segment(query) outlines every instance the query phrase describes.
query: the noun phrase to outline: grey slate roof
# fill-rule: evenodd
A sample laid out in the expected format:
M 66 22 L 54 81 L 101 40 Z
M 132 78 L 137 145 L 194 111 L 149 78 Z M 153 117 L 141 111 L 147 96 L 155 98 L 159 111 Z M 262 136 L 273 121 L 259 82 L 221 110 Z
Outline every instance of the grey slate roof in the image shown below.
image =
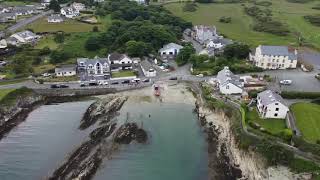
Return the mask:
M 270 90 L 266 90 L 260 93 L 258 93 L 257 97 L 260 98 L 261 102 L 262 105 L 266 106 L 275 102 L 279 102 L 283 104 L 284 106 L 285 104 L 283 98 L 278 94 Z
M 94 65 L 99 62 L 99 63 L 103 64 L 108 63 L 108 62 L 107 58 L 96 58 L 92 59 L 86 58 L 77 58 L 77 63 L 79 66 L 82 61 L 86 67 L 87 66 L 91 64 L 92 65 Z
M 289 51 L 287 46 L 267 46 L 261 45 L 261 54 L 264 55 L 282 56 L 288 56 L 290 60 L 297 60 L 297 55 Z
M 50 16 L 48 16 L 48 20 L 63 20 L 63 18 L 58 14 L 54 14 Z
M 114 52 L 116 53 L 111 53 L 109 56 L 109 60 L 111 61 L 120 60 L 124 58 L 126 56 L 123 54 L 118 53 Z
M 180 45 L 175 43 L 170 43 L 165 45 L 164 44 L 163 48 L 160 49 L 159 52 L 164 51 L 168 49 L 174 48 L 175 49 L 181 49 L 184 47 Z
M 220 85 L 225 85 L 223 84 L 231 83 L 239 87 L 240 88 L 242 88 L 242 82 L 240 81 L 240 77 L 236 75 L 235 75 L 230 71 L 228 67 L 224 67 L 224 69 L 218 72 L 217 77 L 217 78 L 219 81 Z
M 76 71 L 76 66 L 74 65 L 67 65 L 63 66 L 60 67 L 56 68 L 55 69 L 55 73 L 59 73 L 68 72 Z
M 36 37 L 37 35 L 32 32 L 28 30 L 24 31 L 18 32 L 15 34 L 25 39 L 31 37 Z

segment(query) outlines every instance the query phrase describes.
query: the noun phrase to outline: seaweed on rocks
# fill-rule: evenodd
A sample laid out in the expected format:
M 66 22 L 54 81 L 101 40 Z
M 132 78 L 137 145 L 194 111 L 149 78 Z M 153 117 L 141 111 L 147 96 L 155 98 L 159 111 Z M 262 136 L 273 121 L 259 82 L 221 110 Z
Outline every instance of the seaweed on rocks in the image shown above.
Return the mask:
M 135 140 L 139 143 L 145 143 L 147 140 L 147 135 L 146 131 L 138 127 L 139 126 L 135 123 L 125 123 L 116 131 L 114 139 L 114 142 L 121 144 L 128 144 Z

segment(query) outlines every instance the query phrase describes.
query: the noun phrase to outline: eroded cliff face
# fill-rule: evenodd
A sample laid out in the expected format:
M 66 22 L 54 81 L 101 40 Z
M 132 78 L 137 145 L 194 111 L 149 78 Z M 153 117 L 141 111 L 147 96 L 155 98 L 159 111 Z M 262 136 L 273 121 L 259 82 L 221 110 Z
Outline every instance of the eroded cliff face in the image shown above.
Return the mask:
M 17 96 L 13 102 L 9 104 L 3 105 L 0 106 L 0 141 L 3 137 L 3 136 L 9 132 L 16 126 L 20 123 L 25 120 L 29 113 L 33 110 L 39 105 L 41 105 L 44 101 L 44 97 L 33 92 L 31 92 L 27 95 L 21 96 Z
M 134 122 L 125 122 L 124 124 L 120 124 L 115 117 L 122 106 L 129 97 L 123 96 L 112 96 L 112 95 L 98 100 L 90 105 L 80 123 L 80 129 L 85 129 L 94 125 L 97 127 L 90 133 L 89 139 L 81 144 L 66 160 L 63 164 L 56 169 L 49 179 L 53 180 L 76 179 L 91 179 L 105 158 L 110 158 L 113 152 L 117 150 L 121 144 L 128 144 L 134 141 L 138 143 L 145 143 L 147 140 L 147 133 Z

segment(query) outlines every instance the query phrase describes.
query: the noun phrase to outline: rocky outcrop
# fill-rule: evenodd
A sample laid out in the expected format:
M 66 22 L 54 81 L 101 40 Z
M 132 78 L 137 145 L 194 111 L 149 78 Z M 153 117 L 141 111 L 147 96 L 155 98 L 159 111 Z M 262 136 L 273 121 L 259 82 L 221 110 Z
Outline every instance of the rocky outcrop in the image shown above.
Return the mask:
M 80 128 L 87 128 L 98 121 L 102 121 L 89 135 L 90 139 L 79 146 L 58 169 L 56 169 L 52 175 L 52 176 L 47 179 L 54 180 L 75 179 L 79 180 L 86 179 L 84 180 L 91 179 L 96 172 L 105 157 L 109 157 L 122 144 L 128 144 L 133 141 L 140 143 L 145 143 L 147 140 L 147 133 L 135 123 L 127 123 L 117 126 L 117 119 L 113 118 L 115 114 L 122 106 L 127 99 L 127 97 L 111 96 L 110 97 L 98 100 L 89 107 L 81 122 Z
M 24 121 L 30 112 L 40 105 L 45 101 L 43 96 L 41 96 L 35 93 L 30 90 L 31 91 L 27 93 L 22 96 L 17 95 L 13 98 L 15 98 L 12 103 L 7 104 L 3 105 L 0 105 L 0 140 L 15 127 L 19 124 Z M 7 102 L 2 102 L 5 103 Z
M 81 129 L 85 129 L 89 127 L 95 123 L 99 119 L 102 121 L 110 121 L 110 120 L 122 106 L 127 99 L 127 97 L 119 96 L 106 96 L 108 97 L 98 100 L 91 104 L 85 113 L 84 116 L 81 121 L 80 124 L 79 128 Z
M 140 129 L 136 123 L 127 123 L 120 126 L 120 127 L 115 134 L 114 141 L 115 142 L 121 144 L 128 144 L 135 140 L 139 143 L 145 143 L 147 140 L 147 135 L 146 131 L 141 128 Z

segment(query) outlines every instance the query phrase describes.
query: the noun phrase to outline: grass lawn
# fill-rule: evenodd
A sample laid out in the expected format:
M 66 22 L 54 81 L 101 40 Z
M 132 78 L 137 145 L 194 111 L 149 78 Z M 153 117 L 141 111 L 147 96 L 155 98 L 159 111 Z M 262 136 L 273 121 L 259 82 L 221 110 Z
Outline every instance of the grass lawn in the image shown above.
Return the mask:
M 164 6 L 174 14 L 195 24 L 215 25 L 220 33 L 232 39 L 247 43 L 252 46 L 256 46 L 260 44 L 273 45 L 297 45 L 297 38 L 294 32 L 300 32 L 304 38 L 318 48 L 320 48 L 320 28 L 312 25 L 304 20 L 302 16 L 309 14 L 320 14 L 319 10 L 310 9 L 316 4 L 316 2 L 306 3 L 308 4 L 290 3 L 285 0 L 270 0 L 273 4 L 269 7 L 273 12 L 273 17 L 285 23 L 293 33 L 288 36 L 278 36 L 266 33 L 253 31 L 251 27 L 253 24 L 253 19 L 244 13 L 244 8 L 240 3 L 226 4 L 198 4 L 198 9 L 194 12 L 182 12 L 183 3 L 176 3 L 164 5 Z M 218 21 L 222 16 L 231 17 L 232 19 L 231 23 L 222 23 Z M 252 5 L 251 3 L 246 5 Z
M 25 81 L 28 79 L 12 79 L 14 80 L 0 81 L 0 85 L 4 85 L 13 84 L 20 83 Z M 1 89 L 0 91 L 2 91 Z
M 257 123 L 258 124 L 269 132 L 275 135 L 279 134 L 282 130 L 286 129 L 285 119 L 264 119 L 260 118 L 258 113 L 256 109 L 251 110 L 253 111 L 248 111 L 246 114 L 246 118 L 248 123 L 251 122 Z
M 311 103 L 304 103 L 300 102 L 302 103 L 297 103 L 292 105 L 290 108 L 294 115 L 295 116 L 297 125 L 299 129 L 302 133 L 304 138 L 308 141 L 315 143 L 318 140 L 320 140 L 320 105 L 315 104 Z
M 30 1 L 17 1 L 11 0 L 8 0 L 4 1 L 0 1 L 1 6 L 3 4 L 10 6 L 14 6 L 27 5 L 34 4 L 34 2 Z
M 1 89 L 0 92 L 0 102 L 2 98 L 6 96 L 6 95 L 14 90 L 15 89 Z
M 127 70 L 125 71 L 113 72 L 112 74 L 112 78 L 127 77 L 132 76 L 136 76 L 134 72 L 129 70 Z
M 58 77 L 44 78 L 40 78 L 37 80 L 42 79 L 43 81 L 44 82 L 65 82 L 74 81 L 78 81 L 79 79 L 79 77 L 77 76 L 66 76 L 62 77 Z
M 47 36 L 43 37 L 42 37 L 40 41 L 36 44 L 35 49 L 41 49 L 45 47 L 49 47 L 52 50 L 54 50 L 58 48 L 58 45 L 54 40 L 52 35 Z
M 98 20 L 101 23 L 95 24 L 90 24 L 71 19 L 65 19 L 65 21 L 61 23 L 49 23 L 47 22 L 47 18 L 42 18 L 34 22 L 26 27 L 26 29 L 31 29 L 35 32 L 52 32 L 63 31 L 67 33 L 82 32 L 91 32 L 94 26 L 97 26 L 99 30 L 106 30 L 111 23 L 111 19 L 109 15 L 105 17 L 99 17 Z
M 47 72 L 47 71 L 55 68 L 56 67 L 52 64 L 45 64 L 43 65 L 33 66 L 33 70 L 35 74 L 41 74 Z

